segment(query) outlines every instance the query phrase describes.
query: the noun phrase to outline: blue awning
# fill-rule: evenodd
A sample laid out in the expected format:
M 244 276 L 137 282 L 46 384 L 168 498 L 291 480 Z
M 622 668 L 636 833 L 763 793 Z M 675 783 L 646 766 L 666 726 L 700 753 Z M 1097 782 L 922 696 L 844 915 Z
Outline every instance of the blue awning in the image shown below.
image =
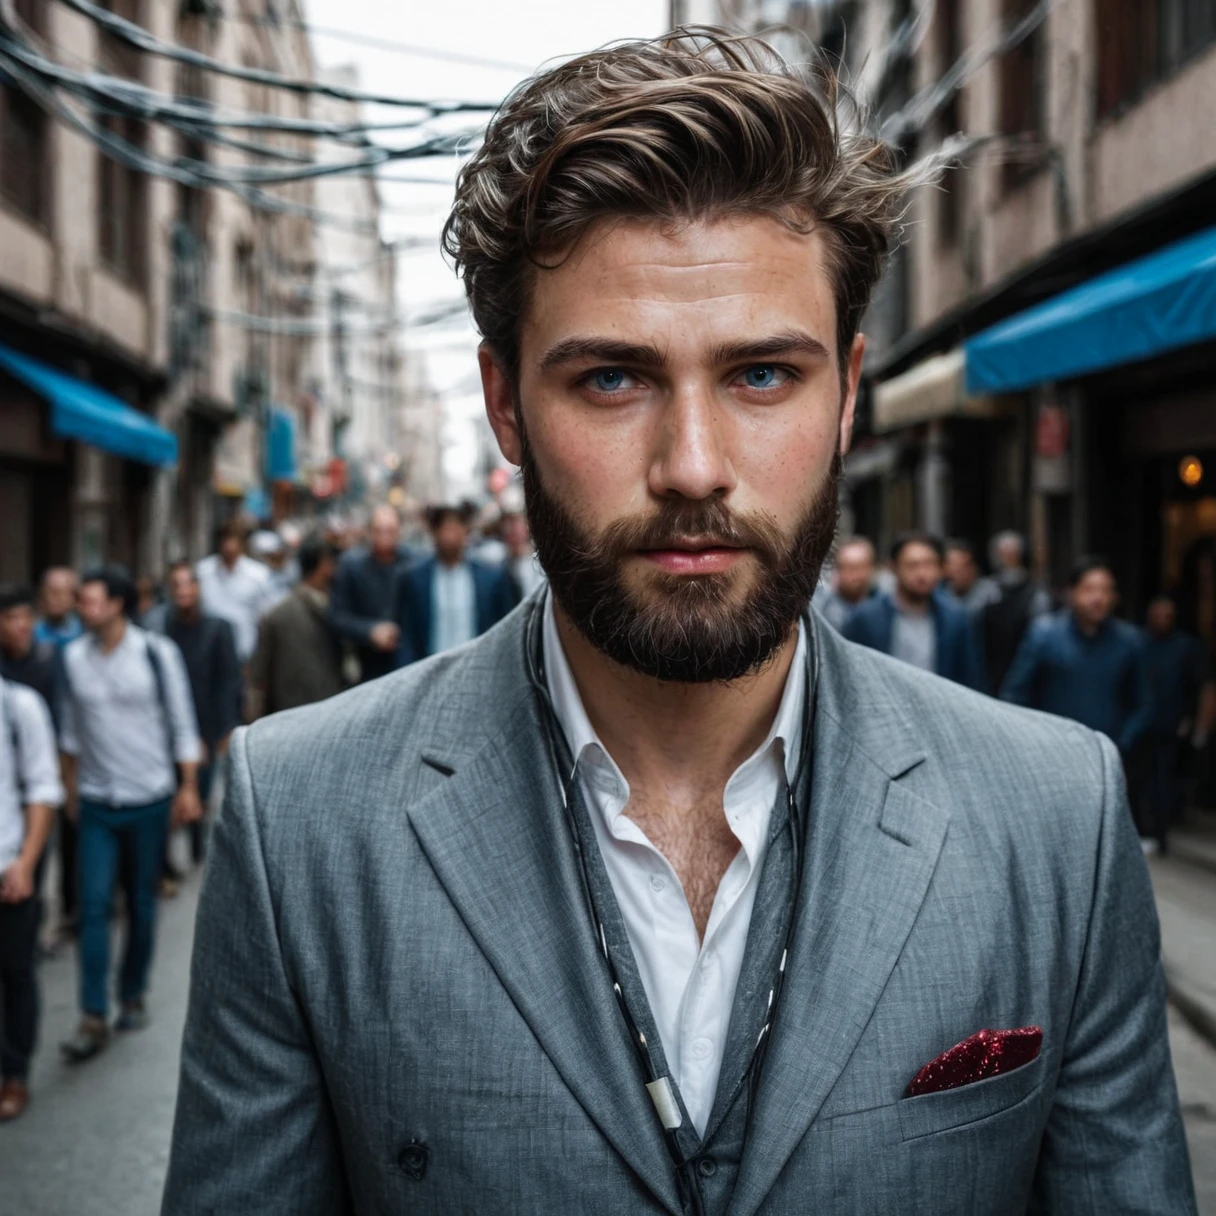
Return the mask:
M 283 407 L 271 405 L 268 414 L 266 441 L 266 478 L 270 481 L 294 481 L 296 476 L 296 428 L 294 415 Z
M 0 343 L 0 367 L 51 403 L 51 427 L 57 435 L 78 440 L 133 461 L 160 466 L 171 466 L 177 462 L 177 440 L 173 433 L 159 426 L 148 417 L 108 392 L 18 352 Z
M 964 343 L 967 392 L 977 394 L 1019 391 L 1047 382 L 1064 380 L 1140 360 L 1216 337 L 1216 228 L 1210 228 L 1104 274 L 990 328 Z

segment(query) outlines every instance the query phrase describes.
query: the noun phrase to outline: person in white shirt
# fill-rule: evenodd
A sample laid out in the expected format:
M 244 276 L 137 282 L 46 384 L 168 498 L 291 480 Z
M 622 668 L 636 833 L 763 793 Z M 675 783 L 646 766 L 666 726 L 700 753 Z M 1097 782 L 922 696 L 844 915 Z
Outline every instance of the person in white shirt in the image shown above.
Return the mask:
M 170 638 L 148 632 L 131 623 L 135 589 L 123 567 L 107 566 L 83 576 L 78 607 L 87 632 L 64 649 L 60 685 L 60 737 L 69 814 L 77 819 L 80 887 L 80 946 L 82 1019 L 76 1035 L 61 1046 L 68 1058 L 79 1062 L 96 1054 L 108 1041 L 110 907 L 117 874 L 125 884 L 129 924 L 119 986 L 121 1010 L 115 1029 L 138 1030 L 147 1023 L 144 998 L 152 956 L 158 887 L 169 825 L 197 821 L 202 812 L 197 783 L 201 748 L 187 674 L 180 650 Z
M 217 539 L 217 552 L 201 560 L 197 567 L 204 613 L 227 620 L 232 626 L 239 662 L 248 663 L 256 647 L 259 617 L 275 602 L 277 593 L 268 567 L 244 555 L 245 529 L 236 521 L 230 521 L 220 527 Z
M 63 800 L 49 708 L 37 691 L 0 679 L 0 1123 L 19 1117 L 28 1102 L 27 1077 L 37 1037 L 38 1005 L 35 958 L 40 911 L 39 888 L 44 850 L 52 827 L 55 809 Z

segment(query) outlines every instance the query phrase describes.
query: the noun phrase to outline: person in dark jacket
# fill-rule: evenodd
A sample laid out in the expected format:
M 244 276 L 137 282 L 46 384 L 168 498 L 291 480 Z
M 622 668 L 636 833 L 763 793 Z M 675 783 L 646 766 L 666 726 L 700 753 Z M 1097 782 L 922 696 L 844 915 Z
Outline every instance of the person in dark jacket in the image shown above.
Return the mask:
M 36 640 L 35 596 L 32 588 L 10 584 L 0 585 L 0 676 L 33 689 L 41 695 L 53 716 L 56 706 L 54 690 L 55 670 L 55 646 L 53 642 Z
M 466 557 L 470 519 L 465 507 L 441 506 L 429 509 L 427 518 L 435 546 L 435 555 L 404 572 L 398 579 L 394 604 L 394 618 L 400 629 L 399 663 L 403 666 L 462 644 L 482 634 L 509 613 L 518 602 L 516 589 L 505 568 L 490 566 Z
M 990 694 L 997 697 L 1021 643 L 1033 621 L 1052 611 L 1051 597 L 1043 587 L 1031 578 L 1025 563 L 1025 541 L 1018 532 L 1007 530 L 995 535 L 989 544 L 996 594 L 975 617 Z
M 1112 617 L 1118 594 L 1114 576 L 1104 558 L 1089 556 L 1079 559 L 1070 575 L 1068 609 L 1035 623 L 1023 641 L 1001 690 L 1001 699 L 1069 718 L 1109 736 L 1127 760 L 1149 724 L 1150 707 L 1141 637 L 1135 627 Z
M 327 602 L 337 563 L 337 552 L 320 537 L 308 537 L 301 545 L 297 555 L 301 578 L 287 596 L 261 619 L 258 643 L 250 669 L 250 719 L 323 700 L 344 690 L 341 649 L 327 621 Z
M 1193 635 L 1177 628 L 1177 608 L 1172 596 L 1157 595 L 1148 605 L 1144 641 L 1144 663 L 1150 707 L 1141 753 L 1141 785 L 1142 831 L 1156 840 L 1159 853 L 1167 852 L 1169 827 L 1183 805 L 1185 781 L 1185 757 L 1197 721 L 1202 690 L 1208 675 L 1208 665 L 1202 642 Z
M 363 682 L 382 676 L 395 668 L 401 633 L 393 613 L 395 588 L 399 576 L 410 564 L 410 554 L 399 544 L 400 520 L 392 505 L 382 504 L 373 510 L 369 524 L 370 546 L 353 550 L 342 556 L 334 578 L 327 611 L 330 624 L 339 637 L 355 644 Z
M 198 778 L 200 800 L 206 814 L 214 777 L 215 766 L 225 752 L 231 731 L 241 723 L 241 673 L 231 624 L 222 618 L 205 614 L 201 607 L 201 589 L 193 566 L 188 561 L 178 561 L 170 569 L 167 582 L 170 601 L 165 617 L 163 632 L 176 643 L 182 654 L 189 680 L 203 751 Z M 204 840 L 203 821 L 189 823 L 193 861 L 197 864 L 202 860 Z
M 963 609 L 949 601 L 939 589 L 943 564 L 943 546 L 937 538 L 916 531 L 901 535 L 891 548 L 891 560 L 897 583 L 893 594 L 877 594 L 858 606 L 844 625 L 842 634 L 850 640 L 875 649 L 971 688 L 983 689 L 982 668 L 970 623 Z

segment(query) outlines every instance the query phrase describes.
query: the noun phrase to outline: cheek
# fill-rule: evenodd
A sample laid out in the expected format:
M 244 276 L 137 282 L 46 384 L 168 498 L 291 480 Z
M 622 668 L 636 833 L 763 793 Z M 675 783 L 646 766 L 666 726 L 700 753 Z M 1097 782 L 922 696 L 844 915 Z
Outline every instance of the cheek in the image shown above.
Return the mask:
M 736 445 L 735 466 L 741 492 L 783 520 L 797 516 L 829 475 L 837 444 L 837 419 L 832 411 L 815 410 L 804 413 L 791 413 L 788 420 L 772 420 L 761 414 L 741 427 Z
M 529 441 L 544 486 L 582 521 L 600 523 L 643 508 L 647 500 L 647 438 L 619 414 L 611 423 L 592 412 L 563 409 L 559 406 L 542 412 L 535 423 L 529 422 Z

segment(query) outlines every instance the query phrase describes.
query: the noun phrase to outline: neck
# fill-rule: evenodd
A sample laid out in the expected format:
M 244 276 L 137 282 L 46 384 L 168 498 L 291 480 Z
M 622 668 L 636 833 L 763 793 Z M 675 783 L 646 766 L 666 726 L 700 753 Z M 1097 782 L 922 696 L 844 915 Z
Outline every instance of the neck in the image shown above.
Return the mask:
M 178 608 L 177 613 L 178 619 L 186 623 L 192 624 L 197 622 L 201 615 L 199 605 L 196 604 L 188 608 Z
M 907 614 L 922 615 L 928 612 L 930 604 L 930 596 L 919 597 L 910 595 L 903 589 L 897 587 L 895 593 L 895 600 L 898 607 Z
M 587 641 L 555 602 L 554 607 L 559 636 L 590 722 L 633 789 L 656 791 L 678 803 L 690 791 L 714 789 L 720 797 L 731 774 L 761 745 L 777 714 L 797 644 L 797 627 L 792 628 L 786 642 L 759 672 L 728 683 L 686 684 L 660 681 L 612 661 Z
M 47 614 L 45 618 L 46 622 L 51 626 L 55 628 L 62 627 L 68 619 L 69 613 L 65 613 L 57 615 Z
M 323 595 L 327 593 L 328 589 L 327 582 L 315 580 L 305 577 L 300 580 L 301 585 L 306 587 L 315 592 Z
M 239 560 L 241 555 L 238 554 L 230 559 L 227 556 L 221 555 L 221 559 L 225 567 L 230 571 L 234 569 Z
M 395 550 L 381 550 L 373 549 L 372 552 L 375 559 L 382 564 L 388 564 L 394 560 L 396 556 Z
M 1084 619 L 1079 616 L 1074 612 L 1073 616 L 1077 629 L 1084 635 L 1088 637 L 1094 637 L 1100 630 L 1105 621 L 1094 622 Z
M 464 560 L 464 553 L 455 555 L 437 555 L 440 563 L 444 566 L 450 569 L 459 566 Z
M 23 659 L 31 652 L 33 645 L 32 641 L 25 645 L 16 645 L 0 644 L 0 651 L 7 657 L 11 659 L 18 660 Z
M 104 653 L 109 653 L 123 640 L 127 627 L 127 620 L 125 616 L 120 615 L 112 621 L 103 626 L 97 633 L 98 641 Z

